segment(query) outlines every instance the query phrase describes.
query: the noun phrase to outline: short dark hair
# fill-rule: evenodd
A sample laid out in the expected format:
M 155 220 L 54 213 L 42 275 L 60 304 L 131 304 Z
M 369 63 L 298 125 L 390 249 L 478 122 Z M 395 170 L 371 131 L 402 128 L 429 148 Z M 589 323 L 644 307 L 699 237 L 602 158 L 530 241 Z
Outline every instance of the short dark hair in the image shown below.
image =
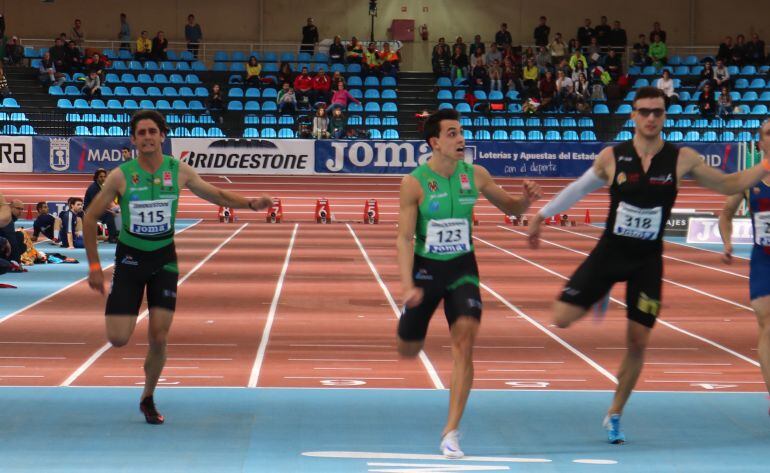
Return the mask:
M 41 201 L 36 204 L 36 209 L 39 213 L 40 212 L 43 206 L 47 204 L 45 201 Z
M 74 205 L 75 203 L 79 202 L 83 202 L 83 199 L 79 197 L 70 197 L 67 202 L 70 207 Z
M 95 182 L 100 174 L 107 174 L 107 171 L 103 168 L 99 168 L 94 172 L 93 177 L 93 181 Z
M 162 134 L 167 135 L 169 131 L 169 128 L 163 115 L 157 111 L 153 110 L 139 110 L 133 114 L 130 123 L 130 132 L 131 136 L 135 136 L 136 128 L 139 121 L 149 119 L 155 122 Z
M 652 99 L 659 98 L 665 101 L 666 95 L 662 90 L 651 86 L 642 87 L 637 89 L 631 106 L 635 106 L 636 102 L 643 99 Z
M 430 139 L 434 137 L 438 138 L 441 130 L 441 121 L 446 120 L 452 120 L 459 121 L 460 117 L 459 113 L 453 109 L 442 109 L 430 114 L 425 121 L 424 126 L 424 138 L 430 146 Z

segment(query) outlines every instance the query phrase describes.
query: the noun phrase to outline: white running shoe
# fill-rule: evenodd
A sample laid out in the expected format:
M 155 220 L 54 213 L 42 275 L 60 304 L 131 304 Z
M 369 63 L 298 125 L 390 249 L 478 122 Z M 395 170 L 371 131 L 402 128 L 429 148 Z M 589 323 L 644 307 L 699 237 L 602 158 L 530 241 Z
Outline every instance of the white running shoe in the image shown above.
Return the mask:
M 464 457 L 464 452 L 460 449 L 459 442 L 459 432 L 456 430 L 452 430 L 443 436 L 440 446 L 442 453 L 446 458 L 453 459 L 458 459 Z

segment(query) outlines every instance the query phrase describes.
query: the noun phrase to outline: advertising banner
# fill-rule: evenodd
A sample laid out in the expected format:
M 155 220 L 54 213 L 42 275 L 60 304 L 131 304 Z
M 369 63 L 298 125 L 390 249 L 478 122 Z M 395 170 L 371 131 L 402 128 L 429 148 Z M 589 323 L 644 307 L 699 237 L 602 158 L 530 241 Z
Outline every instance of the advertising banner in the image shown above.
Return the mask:
M 34 136 L 33 140 L 34 162 L 34 172 L 49 173 L 85 173 L 90 174 L 100 168 L 109 170 L 118 166 L 126 160 L 134 156 L 136 152 L 128 137 L 44 137 Z M 163 145 L 163 152 L 168 155 L 171 151 L 171 144 L 168 138 Z
M 9 172 L 33 172 L 33 154 L 32 137 L 26 136 L 20 137 L 0 136 L 0 173 Z
M 201 174 L 259 174 L 282 175 L 303 175 L 314 174 L 314 159 L 315 149 L 313 140 L 230 139 L 211 139 L 181 138 L 172 140 L 172 148 L 174 156 L 188 163 Z

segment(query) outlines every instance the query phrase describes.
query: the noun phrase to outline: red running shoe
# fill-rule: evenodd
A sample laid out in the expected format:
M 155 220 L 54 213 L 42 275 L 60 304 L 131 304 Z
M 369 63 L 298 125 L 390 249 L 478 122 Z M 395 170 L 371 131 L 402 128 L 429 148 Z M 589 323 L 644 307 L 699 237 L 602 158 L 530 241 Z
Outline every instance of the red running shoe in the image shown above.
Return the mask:
M 164 416 L 159 413 L 156 408 L 154 403 L 153 396 L 150 396 L 143 399 L 140 403 L 140 411 L 144 414 L 146 422 L 150 424 L 158 425 L 164 423 Z

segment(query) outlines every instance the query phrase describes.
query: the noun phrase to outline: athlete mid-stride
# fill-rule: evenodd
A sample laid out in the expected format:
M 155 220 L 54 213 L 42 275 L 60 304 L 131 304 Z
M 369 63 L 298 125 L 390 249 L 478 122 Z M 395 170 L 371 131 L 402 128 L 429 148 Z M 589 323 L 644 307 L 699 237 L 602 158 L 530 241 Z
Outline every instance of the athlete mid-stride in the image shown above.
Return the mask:
M 442 299 L 451 335 L 451 349 L 454 362 L 451 380 L 448 418 L 442 434 L 440 449 L 447 458 L 460 458 L 464 455 L 459 446 L 458 427 L 471 389 L 473 378 L 472 351 L 482 312 L 478 272 L 472 242 L 472 214 L 479 192 L 507 215 L 522 214 L 541 196 L 539 185 L 525 180 L 523 196 L 512 197 L 496 184 L 485 168 L 464 162 L 465 144 L 457 112 L 450 110 L 441 110 L 429 116 L 424 125 L 425 138 L 432 149 L 432 157 L 402 180 L 400 191 L 400 210 L 397 242 L 398 258 L 405 307 L 398 325 L 398 351 L 402 356 L 416 357 L 422 349 L 431 317 Z
M 90 205 L 84 219 L 84 242 L 89 263 L 88 286 L 97 291 L 105 293 L 104 278 L 98 255 L 96 233 L 97 221 L 118 196 L 121 209 L 122 227 L 116 248 L 114 273 L 106 305 L 106 336 L 114 347 L 125 346 L 134 330 L 146 288 L 149 312 L 148 340 L 149 347 L 144 365 L 145 381 L 140 403 L 140 408 L 149 424 L 162 424 L 165 418 L 155 408 L 153 394 L 166 359 L 166 344 L 175 309 L 177 294 L 178 268 L 173 236 L 180 189 L 186 187 L 198 196 L 213 203 L 234 208 L 248 208 L 255 211 L 267 208 L 272 202 L 268 196 L 250 199 L 218 188 L 206 182 L 187 164 L 161 152 L 168 130 L 164 117 L 156 111 L 144 110 L 134 113 L 130 123 L 131 140 L 137 149 L 138 158 L 124 163 L 109 175 L 102 188 Z

